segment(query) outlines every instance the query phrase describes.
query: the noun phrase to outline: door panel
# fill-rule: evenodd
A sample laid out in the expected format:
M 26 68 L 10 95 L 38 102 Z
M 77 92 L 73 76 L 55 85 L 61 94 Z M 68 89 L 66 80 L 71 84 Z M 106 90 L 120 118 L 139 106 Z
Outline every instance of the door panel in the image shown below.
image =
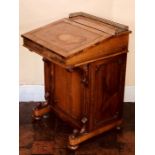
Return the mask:
M 122 89 L 125 86 L 124 85 L 122 78 L 124 78 L 125 70 L 123 70 L 125 61 L 124 56 L 121 56 L 116 58 L 113 60 L 108 61 L 110 62 L 101 61 L 95 62 L 93 65 L 93 70 L 94 80 L 93 84 L 94 92 L 93 98 L 94 96 L 94 102 L 93 115 L 95 116 L 93 119 L 93 123 L 95 127 L 99 126 L 104 123 L 105 123 L 118 117 L 120 112 L 120 105 L 123 102 L 121 97 L 123 92 Z M 123 85 L 123 87 L 122 88 L 122 83 Z

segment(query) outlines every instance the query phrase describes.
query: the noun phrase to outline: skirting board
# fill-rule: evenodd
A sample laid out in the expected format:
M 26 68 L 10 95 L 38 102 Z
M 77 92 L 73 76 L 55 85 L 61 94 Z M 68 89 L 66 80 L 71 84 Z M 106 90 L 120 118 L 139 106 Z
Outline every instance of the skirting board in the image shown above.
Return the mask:
M 44 86 L 42 85 L 20 85 L 19 88 L 19 101 L 21 102 L 40 101 L 44 101 Z M 126 86 L 125 88 L 124 101 L 127 102 L 135 102 L 135 86 Z

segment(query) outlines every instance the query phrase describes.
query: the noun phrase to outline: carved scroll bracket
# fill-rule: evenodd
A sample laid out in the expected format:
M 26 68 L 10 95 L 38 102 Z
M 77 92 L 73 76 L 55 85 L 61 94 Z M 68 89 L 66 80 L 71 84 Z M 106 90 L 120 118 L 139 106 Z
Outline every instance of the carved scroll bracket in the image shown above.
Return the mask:
M 68 147 L 72 150 L 76 150 L 77 149 L 79 145 L 77 144 L 73 145 L 75 144 L 72 145 L 72 142 L 76 142 L 76 138 L 77 139 L 86 134 L 87 134 L 86 129 L 86 125 L 88 121 L 88 118 L 86 117 L 84 117 L 81 119 L 82 127 L 80 130 L 80 131 L 76 129 L 73 130 L 73 132 L 69 137 L 70 146 L 69 144 Z M 79 143 L 80 143 L 79 139 L 78 142 Z
M 87 117 L 83 117 L 81 120 L 82 126 L 80 130 L 74 129 L 72 134 L 71 137 L 73 139 L 77 137 L 86 133 L 86 125 L 88 121 L 88 118 Z
M 77 68 L 77 69 L 80 74 L 81 78 L 81 82 L 86 86 L 88 86 L 89 82 L 89 65 L 87 64 L 84 65 Z
M 86 125 L 88 121 L 88 118 L 87 117 L 83 117 L 81 120 L 82 124 L 83 124 L 81 130 L 80 129 L 80 134 L 82 134 L 86 133 Z
M 65 69 L 69 72 L 73 72 L 74 70 L 74 66 L 69 66 Z
M 65 69 L 69 72 L 72 73 L 74 71 L 76 71 L 80 74 L 81 78 L 81 82 L 86 86 L 88 86 L 88 81 L 89 77 L 88 79 L 89 74 L 87 73 L 89 73 L 88 70 L 89 72 L 88 66 L 90 65 L 86 64 L 79 67 L 76 67 L 76 68 L 73 66 L 69 66 Z
M 82 67 L 83 71 L 83 76 L 82 80 L 81 80 L 84 85 L 87 86 L 88 86 L 88 64 L 87 64 Z
M 95 71 L 98 72 L 99 71 L 101 67 L 105 66 L 107 64 L 100 64 L 96 65 Z
M 49 60 L 47 58 L 43 57 L 42 60 L 44 62 L 49 62 Z

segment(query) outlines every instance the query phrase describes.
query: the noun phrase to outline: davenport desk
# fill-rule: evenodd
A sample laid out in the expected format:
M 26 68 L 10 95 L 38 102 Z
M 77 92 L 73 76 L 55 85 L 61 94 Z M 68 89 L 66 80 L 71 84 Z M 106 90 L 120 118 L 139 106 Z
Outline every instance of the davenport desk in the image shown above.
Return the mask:
M 123 100 L 124 92 L 125 73 L 126 67 L 126 61 L 128 49 L 128 43 L 130 31 L 129 31 L 127 26 L 120 24 L 84 13 L 80 12 L 70 14 L 69 18 L 65 18 L 29 32 L 22 35 L 23 39 L 23 45 L 31 51 L 35 52 L 43 57 L 44 64 L 45 86 L 45 96 L 46 102 L 34 109 L 33 114 L 36 119 L 51 111 L 55 112 L 59 117 L 73 127 L 73 132 L 69 137 L 69 147 L 72 149 L 76 149 L 80 143 L 86 140 L 118 126 L 122 123 Z

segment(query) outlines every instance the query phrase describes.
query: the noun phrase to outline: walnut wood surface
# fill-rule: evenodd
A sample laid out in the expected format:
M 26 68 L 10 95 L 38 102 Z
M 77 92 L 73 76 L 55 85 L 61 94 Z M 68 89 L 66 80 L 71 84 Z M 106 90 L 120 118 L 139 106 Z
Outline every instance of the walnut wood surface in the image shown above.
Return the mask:
M 71 146 L 75 146 L 93 137 L 98 135 L 111 129 L 115 127 L 120 125 L 121 123 L 122 125 L 122 120 L 118 120 L 113 123 L 107 125 L 107 126 L 99 128 L 95 130 L 88 133 L 83 134 L 78 136 L 74 138 L 73 139 L 71 135 L 69 138 L 69 145 Z
M 87 55 L 91 52 L 85 52 L 87 49 L 93 46 L 97 46 L 97 45 L 102 43 L 108 39 L 116 37 L 120 35 L 126 34 L 127 37 L 130 32 L 127 28 L 121 28 L 121 26 L 118 27 L 117 24 L 110 24 L 105 21 L 105 22 L 93 18 L 89 18 L 89 16 L 73 16 L 75 17 L 66 18 L 49 24 L 29 32 L 22 35 L 24 39 L 24 45 L 28 48 L 38 53 L 43 56 L 44 56 L 48 59 L 51 59 L 55 61 L 55 57 L 57 57 L 57 61 L 61 63 L 65 63 L 68 59 L 73 57 L 77 55 L 81 55 L 84 51 Z M 106 55 L 105 54 L 110 51 L 104 51 L 103 50 L 102 55 Z M 33 45 L 27 44 L 27 40 L 28 41 L 32 42 Z M 118 46 L 114 47 L 112 48 L 118 48 L 116 47 Z M 120 32 L 121 33 L 116 33 L 116 32 Z
M 81 16 L 78 16 L 71 18 L 72 20 L 83 25 L 94 28 L 95 29 L 99 30 L 108 34 L 115 35 L 116 31 L 119 31 L 116 29 L 118 29 L 117 27 L 110 25 L 107 24 L 100 21 L 98 21 L 85 17 Z
M 94 60 L 101 58 L 104 59 L 104 57 L 110 56 L 113 57 L 114 55 L 115 54 L 120 53 L 127 52 L 128 46 L 128 34 L 124 34 L 116 37 L 112 37 L 101 42 L 95 45 L 93 45 L 88 48 L 84 50 L 79 54 L 78 54 L 73 57 L 67 59 L 65 63 L 68 65 L 77 66 L 78 66 L 78 64 L 86 62 L 91 60 L 91 63 Z
M 83 49 L 90 46 L 91 45 L 96 43 L 109 37 L 110 35 L 106 33 L 102 32 L 99 31 L 99 30 L 87 27 L 72 21 L 68 19 L 64 19 L 50 24 L 42 28 L 37 29 L 33 31 L 27 33 L 22 36 L 33 41 L 37 43 L 42 46 L 43 46 L 56 53 L 64 57 L 69 57 L 67 56 L 73 55 Z
M 87 13 L 83 12 L 74 12 L 76 13 L 71 13 L 69 14 L 69 18 L 80 17 L 78 16 L 83 17 L 95 20 L 95 21 L 99 21 L 103 23 L 107 23 L 105 24 L 110 25 L 118 28 L 124 30 L 128 30 L 128 26 L 118 23 L 111 21 L 107 19 L 102 18 L 94 16 L 95 15 L 91 15 Z
M 126 62 L 126 52 L 117 56 L 110 58 L 93 62 L 86 65 L 85 64 L 72 69 L 66 69 L 62 67 L 47 60 L 44 60 L 45 66 L 45 91 L 50 93 L 50 101 L 52 108 L 60 117 L 66 121 L 72 124 L 71 125 L 80 129 L 82 127 L 81 120 L 84 116 L 88 118 L 87 128 L 89 132 L 89 130 L 93 130 L 101 126 L 109 121 L 115 120 L 116 118 L 120 118 L 122 113 L 122 107 L 124 91 L 125 72 Z
M 69 123 L 73 127 L 81 131 L 91 132 L 96 134 L 98 130 L 102 132 L 100 128 L 104 130 L 109 126 L 113 126 L 117 121 L 122 119 L 124 88 L 125 80 L 126 60 L 128 49 L 129 31 L 127 27 L 120 24 L 114 23 L 107 20 L 102 20 L 86 14 L 73 14 L 67 19 L 63 19 L 22 35 L 24 39 L 24 46 L 42 56 L 44 61 L 45 89 L 45 94 L 49 93 L 48 101 L 53 111 L 63 120 Z M 83 120 L 87 120 L 84 124 Z M 83 139 L 86 140 L 87 136 Z
M 90 130 L 92 130 L 103 125 L 103 124 L 108 122 L 109 121 L 117 119 L 115 118 L 120 118 L 122 113 L 122 106 L 123 100 L 122 96 L 124 96 L 124 86 L 125 76 L 126 58 L 126 54 L 122 54 L 122 55 L 112 58 L 91 63 L 91 87 L 91 98 L 90 102 L 91 104 L 89 114 L 90 112 L 90 119 L 91 123 L 89 124 Z
M 54 63 L 55 63 L 66 68 L 68 67 L 66 66 L 78 66 L 78 64 L 85 63 L 88 61 L 94 61 L 97 59 L 103 59 L 108 56 L 114 57 L 112 56 L 115 54 L 120 53 L 126 51 L 127 53 L 128 43 L 128 33 L 126 34 L 119 35 L 115 37 L 111 37 L 104 40 L 95 44 L 91 44 L 90 46 L 81 51 L 80 51 L 73 56 L 71 57 L 65 58 L 59 54 L 55 52 L 53 52 L 47 48 L 43 46 L 42 46 L 35 42 L 30 40 L 31 39 L 24 38 L 24 44 L 22 44 L 30 50 L 33 51 L 51 61 Z

